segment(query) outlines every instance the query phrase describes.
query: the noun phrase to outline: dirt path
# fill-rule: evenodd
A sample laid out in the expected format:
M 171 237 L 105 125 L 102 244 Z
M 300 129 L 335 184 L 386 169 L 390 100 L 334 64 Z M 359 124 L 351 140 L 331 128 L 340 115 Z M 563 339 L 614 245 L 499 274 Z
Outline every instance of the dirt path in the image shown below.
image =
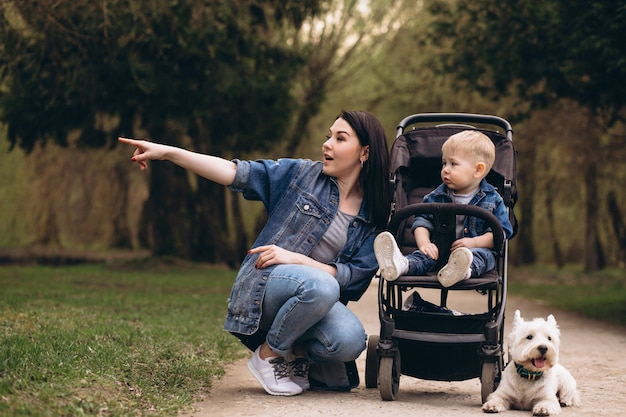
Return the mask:
M 310 392 L 294 397 L 274 397 L 266 394 L 246 368 L 246 360 L 240 360 L 227 368 L 225 376 L 219 380 L 201 402 L 195 404 L 193 412 L 180 415 L 186 417 L 255 416 L 319 416 L 400 417 L 408 415 L 446 417 L 475 415 L 481 417 L 480 383 L 478 379 L 460 382 L 446 382 L 428 381 L 402 376 L 399 391 L 395 401 L 382 401 L 378 390 L 364 387 L 365 352 L 357 361 L 362 384 L 350 393 Z M 507 322 L 504 329 L 511 330 L 510 321 L 516 308 L 521 310 L 523 318 L 545 317 L 549 314 L 554 314 L 561 329 L 561 363 L 568 368 L 576 379 L 582 396 L 582 406 L 563 409 L 562 417 L 597 416 L 626 416 L 626 330 L 553 309 L 532 301 L 509 297 L 507 307 Z M 376 293 L 378 284 L 374 281 L 363 298 L 350 306 L 363 322 L 368 334 L 378 334 L 379 326 Z M 483 306 L 477 295 L 464 292 L 459 299 L 453 299 L 450 307 L 463 311 L 471 311 L 473 305 Z M 525 411 L 508 411 L 499 415 L 506 416 L 532 415 Z

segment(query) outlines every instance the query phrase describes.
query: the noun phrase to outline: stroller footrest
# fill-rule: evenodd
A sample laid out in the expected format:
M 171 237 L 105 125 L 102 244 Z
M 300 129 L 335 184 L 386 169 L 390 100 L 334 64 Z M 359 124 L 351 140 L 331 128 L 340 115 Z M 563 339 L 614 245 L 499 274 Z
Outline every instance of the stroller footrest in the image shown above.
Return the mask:
M 484 274 L 480 277 L 474 277 L 461 281 L 450 287 L 447 289 L 454 290 L 482 290 L 495 289 L 502 282 L 502 278 L 498 275 L 496 271 L 492 270 Z M 394 281 L 388 282 L 388 284 L 395 285 L 401 285 L 411 287 L 445 289 L 438 280 L 436 275 L 432 274 L 427 275 L 413 276 L 402 276 Z

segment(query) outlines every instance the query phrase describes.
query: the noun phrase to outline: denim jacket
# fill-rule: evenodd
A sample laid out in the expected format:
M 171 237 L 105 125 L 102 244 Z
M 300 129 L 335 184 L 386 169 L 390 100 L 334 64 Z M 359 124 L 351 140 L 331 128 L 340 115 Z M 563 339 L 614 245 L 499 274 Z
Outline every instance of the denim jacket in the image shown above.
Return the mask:
M 474 205 L 485 209 L 494 214 L 502 226 L 506 240 L 514 233 L 508 215 L 508 210 L 502 198 L 498 193 L 493 186 L 483 179 L 479 186 L 479 190 L 469 203 L 470 205 Z M 484 220 L 470 216 L 466 216 L 464 226 L 464 237 L 475 237 L 490 231 Z M 443 183 L 423 198 L 423 203 L 448 203 L 452 202 L 448 187 Z M 433 215 L 426 214 L 415 218 L 412 227 L 412 233 L 418 227 L 425 227 L 432 233 L 434 230 L 431 220 Z
M 229 188 L 234 191 L 243 193 L 244 198 L 263 202 L 269 217 L 266 224 L 254 243 L 253 247 L 273 244 L 290 251 L 308 255 L 318 243 L 332 222 L 339 206 L 339 190 L 335 179 L 322 173 L 323 163 L 298 159 L 281 159 L 250 161 L 233 160 L 237 165 L 236 177 Z M 377 232 L 365 209 L 365 199 L 359 213 L 349 225 L 347 242 L 332 263 L 336 268 L 336 278 L 340 286 L 342 302 L 359 299 L 365 291 L 377 269 L 377 263 L 373 250 L 373 242 Z M 248 335 L 258 331 L 266 282 L 274 266 L 258 270 L 254 265 L 259 254 L 248 254 L 243 261 L 232 289 L 228 304 L 228 311 L 224 327 L 226 331 Z

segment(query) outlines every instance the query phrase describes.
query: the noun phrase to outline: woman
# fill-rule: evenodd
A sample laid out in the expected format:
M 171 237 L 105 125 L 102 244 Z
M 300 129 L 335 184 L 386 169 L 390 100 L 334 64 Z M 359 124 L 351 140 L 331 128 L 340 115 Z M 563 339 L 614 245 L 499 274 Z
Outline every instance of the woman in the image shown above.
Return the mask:
M 377 233 L 386 226 L 390 208 L 390 190 L 388 180 L 389 157 L 386 138 L 382 125 L 371 113 L 360 111 L 342 111 L 330 128 L 322 147 L 322 162 L 298 159 L 261 160 L 255 161 L 228 160 L 155 143 L 119 138 L 120 142 L 136 147 L 132 160 L 145 170 L 148 160 L 167 160 L 206 178 L 242 193 L 246 199 L 263 201 L 268 214 L 268 221 L 244 259 L 232 289 L 224 328 L 242 340 L 254 353 L 247 367 L 270 395 L 296 395 L 309 388 L 311 383 L 332 389 L 349 390 L 355 385 L 347 376 L 345 363 L 353 362 L 365 348 L 367 336 L 360 321 L 345 305 L 349 300 L 358 300 L 365 291 L 378 267 L 373 250 L 373 242 Z

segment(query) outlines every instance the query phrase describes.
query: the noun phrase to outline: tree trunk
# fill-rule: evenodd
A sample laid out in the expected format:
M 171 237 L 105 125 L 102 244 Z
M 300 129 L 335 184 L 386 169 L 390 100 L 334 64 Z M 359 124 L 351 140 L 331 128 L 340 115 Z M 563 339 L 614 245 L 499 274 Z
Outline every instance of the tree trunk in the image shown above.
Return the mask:
M 128 167 L 123 167 L 119 164 L 116 164 L 114 171 L 114 176 L 119 185 L 120 197 L 112 208 L 113 216 L 113 239 L 110 245 L 114 248 L 121 249 L 128 249 L 132 248 L 132 242 L 130 229 L 128 223 L 128 218 L 126 214 L 126 209 L 128 206 L 128 194 L 130 191 L 128 172 Z
M 585 186 L 586 190 L 585 207 L 585 234 L 583 246 L 584 250 L 584 268 L 587 272 L 601 269 L 602 251 L 598 234 L 597 221 L 599 210 L 599 203 L 597 189 L 597 172 L 595 162 L 593 158 L 589 158 L 588 165 L 585 172 Z
M 537 170 L 534 167 L 536 163 L 536 147 L 533 143 L 521 141 L 519 147 L 521 156 L 517 161 L 517 187 L 519 193 L 517 211 L 519 215 L 520 223 L 518 229 L 518 233 L 515 239 L 515 245 L 517 256 L 512 257 L 513 262 L 516 258 L 519 264 L 533 264 L 536 260 L 533 236 L 534 212 L 533 202 L 535 201 L 536 179 L 536 174 Z
M 37 186 L 39 190 L 39 211 L 38 216 L 39 218 L 34 245 L 37 246 L 61 247 L 60 234 L 60 230 L 57 218 L 57 208 L 55 202 L 55 195 L 59 192 L 54 185 L 56 180 L 50 170 L 46 170 L 45 153 L 39 152 L 32 156 L 37 173 Z
M 552 240 L 553 254 L 554 260 L 559 268 L 563 267 L 565 263 L 559 242 L 558 235 L 556 228 L 556 222 L 554 214 L 554 194 L 552 183 L 553 182 L 549 181 L 546 191 L 546 196 L 545 201 L 546 207 L 546 211 L 548 226 Z
M 623 219 L 623 215 L 620 209 L 615 191 L 613 190 L 607 194 L 607 204 L 610 222 L 618 244 L 620 257 L 622 260 L 626 259 L 626 228 Z
M 193 240 L 192 259 L 196 261 L 209 262 L 221 262 L 230 263 L 232 255 L 232 246 L 228 238 L 230 232 L 226 210 L 224 186 L 199 177 L 197 190 L 195 196 L 192 226 Z
M 151 171 L 149 184 L 150 194 L 146 203 L 152 240 L 151 245 L 151 251 L 154 256 L 174 256 L 186 259 L 191 259 L 191 237 L 190 233 L 192 220 L 192 214 L 190 208 L 190 189 L 185 170 L 167 162 L 156 161 L 150 164 Z
M 59 230 L 57 222 L 56 210 L 51 206 L 46 206 L 42 211 L 43 220 L 40 228 L 38 228 L 36 239 L 34 243 L 36 246 L 53 247 L 61 247 L 59 236 Z
M 310 85 L 304 95 L 303 103 L 300 107 L 296 116 L 296 121 L 293 126 L 285 151 L 287 156 L 294 156 L 306 135 L 311 119 L 316 116 L 326 95 L 327 80 L 315 80 L 318 82 L 310 81 L 314 85 Z

